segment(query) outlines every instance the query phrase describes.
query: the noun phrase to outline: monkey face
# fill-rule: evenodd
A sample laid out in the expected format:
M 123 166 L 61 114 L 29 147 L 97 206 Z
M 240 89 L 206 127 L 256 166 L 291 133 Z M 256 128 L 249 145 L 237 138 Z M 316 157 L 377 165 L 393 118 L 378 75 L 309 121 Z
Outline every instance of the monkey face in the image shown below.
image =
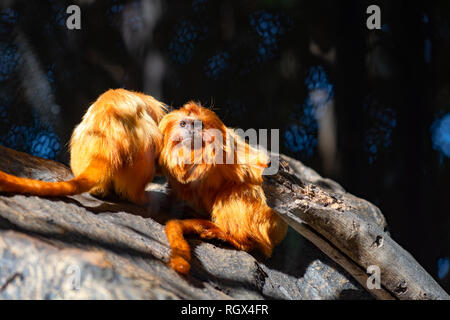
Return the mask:
M 178 127 L 175 131 L 174 129 L 171 138 L 173 142 L 179 142 L 185 149 L 190 150 L 198 150 L 206 146 L 204 145 L 210 142 L 208 138 L 205 134 L 204 136 L 203 127 L 203 122 L 199 119 L 192 117 L 182 117 L 177 123 Z
M 227 128 L 213 111 L 202 107 L 198 104 L 189 102 L 180 109 L 167 114 L 160 123 L 159 127 L 164 136 L 164 145 L 160 160 L 161 165 L 170 171 L 172 175 L 180 176 L 174 171 L 184 171 L 185 179 L 198 177 L 207 171 L 214 165 L 219 162 L 218 159 L 223 159 L 226 147 Z
M 204 108 L 197 104 L 190 102 L 178 110 L 172 112 L 163 118 L 159 126 L 164 135 L 164 145 L 169 146 L 172 150 L 173 156 L 184 156 L 182 157 L 186 164 L 192 161 L 198 164 L 205 160 L 213 160 L 208 157 L 204 159 L 205 156 L 217 155 L 224 150 L 224 145 L 226 145 L 226 127 L 213 111 Z M 195 159 L 190 159 L 192 155 Z
M 163 148 L 159 160 L 160 165 L 170 176 L 174 177 L 180 182 L 185 183 L 206 177 L 213 174 L 211 168 L 215 168 L 214 172 L 223 176 L 227 176 L 240 181 L 253 181 L 260 182 L 262 170 L 267 166 L 269 159 L 266 153 L 250 146 L 231 129 L 227 128 L 214 112 L 190 101 L 180 109 L 167 114 L 160 122 L 159 127 L 164 136 Z
M 226 127 L 214 112 L 195 103 L 189 102 L 180 109 L 172 112 L 166 116 L 160 124 L 160 128 L 164 135 L 168 137 L 181 139 L 185 138 L 190 139 L 195 135 L 199 136 L 201 134 L 211 129 L 215 129 L 219 131 L 224 135 L 226 131 Z
M 188 117 L 181 119 L 178 124 L 179 127 L 178 132 L 178 136 L 181 140 L 183 142 L 192 142 L 193 144 L 193 141 L 198 139 L 202 140 L 202 125 L 203 127 L 202 121 L 194 118 Z

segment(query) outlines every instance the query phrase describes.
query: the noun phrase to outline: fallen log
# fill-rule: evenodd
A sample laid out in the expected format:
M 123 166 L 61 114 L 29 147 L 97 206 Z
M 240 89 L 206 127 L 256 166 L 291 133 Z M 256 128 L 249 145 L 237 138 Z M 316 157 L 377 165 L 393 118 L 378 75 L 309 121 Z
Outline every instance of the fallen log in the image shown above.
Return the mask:
M 293 299 L 372 299 L 371 295 L 341 267 L 291 228 L 286 238 L 275 250 L 270 259 L 265 259 L 257 254 L 239 251 L 225 244 L 216 242 L 207 243 L 194 238 L 188 239 L 193 249 L 191 274 L 187 277 L 181 277 L 167 266 L 170 251 L 164 231 L 165 220 L 181 216 L 183 207 L 168 196 L 168 189 L 164 181 L 157 181 L 147 189 L 154 198 L 150 207 L 141 207 L 112 199 L 99 199 L 86 194 L 68 197 L 50 198 L 22 195 L 0 194 L 0 299 Z M 69 180 L 72 176 L 69 169 L 60 163 L 35 157 L 0 146 L 0 170 L 20 176 L 49 181 Z
M 386 221 L 379 210 L 368 202 L 346 193 L 336 182 L 321 177 L 311 169 L 292 159 L 281 157 L 290 163 L 290 169 L 284 166 L 278 175 L 265 179 L 272 179 L 266 192 L 269 201 L 297 232 L 290 230 L 287 237 L 275 250 L 271 259 L 265 260 L 245 252 L 235 250 L 221 243 L 205 243 L 196 239 L 189 240 L 194 249 L 191 275 L 185 279 L 166 266 L 169 252 L 163 226 L 167 219 L 180 214 L 180 206 L 167 196 L 166 184 L 153 184 L 149 190 L 155 197 L 152 206 L 144 208 L 118 201 L 97 199 L 86 194 L 63 198 L 47 198 L 19 195 L 0 195 L 0 299 L 203 299 L 370 299 L 370 294 L 379 299 L 402 298 L 417 298 L 412 294 L 418 285 L 423 286 L 423 295 L 418 298 L 443 299 L 449 297 L 406 252 L 401 256 L 416 273 L 405 273 L 408 277 L 398 278 L 401 290 L 395 292 L 396 285 L 386 272 L 393 268 L 399 268 L 403 265 L 391 256 L 387 261 L 393 266 L 380 266 L 383 287 L 379 290 L 369 290 L 366 285 L 367 277 L 366 268 L 371 260 L 360 253 L 365 250 L 374 251 L 373 255 L 380 255 L 380 249 L 393 242 L 386 230 Z M 61 164 L 0 147 L 0 170 L 26 177 L 51 181 L 67 180 L 72 176 L 70 170 Z M 353 244 L 366 233 L 370 244 L 375 243 L 373 248 L 349 244 L 348 252 L 342 249 L 338 240 L 347 241 L 345 230 L 341 234 L 333 230 L 348 227 L 356 236 L 348 241 Z M 344 222 L 351 213 L 356 225 L 364 225 L 356 231 L 341 222 L 332 220 L 339 218 Z M 81 275 L 75 289 L 72 282 L 77 274 Z M 358 256 L 368 264 L 359 263 Z M 384 279 L 391 279 L 391 287 Z
M 369 275 L 367 271 L 369 267 L 374 266 L 380 268 L 381 289 L 366 289 L 379 299 L 389 299 L 393 297 L 400 299 L 450 299 L 450 297 L 437 283 L 417 262 L 413 257 L 391 238 L 386 229 L 386 225 L 382 215 L 375 210 L 366 210 L 374 206 L 362 200 L 358 201 L 354 196 L 349 195 L 338 185 L 324 183 L 325 187 L 310 180 L 320 180 L 320 176 L 309 173 L 310 181 L 306 179 L 305 174 L 300 166 L 296 171 L 289 166 L 290 159 L 283 156 L 280 162 L 280 168 L 277 174 L 264 176 L 264 182 L 263 186 L 269 205 L 280 214 L 290 226 L 312 242 L 320 249 L 354 276 L 356 280 L 364 286 Z

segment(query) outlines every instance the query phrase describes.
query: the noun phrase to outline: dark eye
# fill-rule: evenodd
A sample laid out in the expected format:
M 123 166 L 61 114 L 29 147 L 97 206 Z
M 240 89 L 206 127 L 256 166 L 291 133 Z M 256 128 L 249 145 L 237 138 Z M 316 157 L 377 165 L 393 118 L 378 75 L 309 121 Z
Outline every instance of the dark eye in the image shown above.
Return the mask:
M 186 125 L 186 121 L 182 121 L 179 123 L 180 127 L 185 127 Z

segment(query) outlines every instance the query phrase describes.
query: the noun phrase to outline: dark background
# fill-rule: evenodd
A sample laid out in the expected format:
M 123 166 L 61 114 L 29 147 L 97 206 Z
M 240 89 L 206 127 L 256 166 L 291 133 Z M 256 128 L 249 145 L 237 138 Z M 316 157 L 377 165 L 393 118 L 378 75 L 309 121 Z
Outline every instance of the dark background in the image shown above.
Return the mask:
M 120 87 L 147 92 L 175 108 L 192 99 L 213 107 L 226 124 L 234 127 L 280 129 L 280 151 L 302 161 L 323 175 L 335 179 L 349 192 L 375 203 L 386 216 L 393 238 L 409 251 L 444 288 L 449 292 L 450 220 L 449 209 L 450 167 L 450 1 L 410 2 L 406 1 L 246 0 L 181 0 L 37 1 L 10 1 L 1 1 L 0 22 L 0 144 L 36 155 L 68 163 L 67 143 L 73 129 L 91 103 L 106 89 Z M 68 30 L 66 9 L 71 3 L 81 6 L 81 30 Z M 366 8 L 372 4 L 380 5 L 382 30 L 368 30 Z

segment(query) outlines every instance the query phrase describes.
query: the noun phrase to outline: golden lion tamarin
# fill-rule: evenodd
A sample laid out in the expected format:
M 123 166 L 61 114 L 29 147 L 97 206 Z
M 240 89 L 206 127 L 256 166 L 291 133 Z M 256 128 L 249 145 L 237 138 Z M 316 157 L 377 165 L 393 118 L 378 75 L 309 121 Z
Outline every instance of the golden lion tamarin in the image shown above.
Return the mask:
M 262 170 L 268 166 L 269 160 L 266 154 L 250 146 L 233 131 L 225 126 L 215 113 L 193 102 L 189 102 L 180 109 L 167 114 L 160 122 L 159 127 L 164 136 L 164 141 L 159 160 L 159 164 L 176 196 L 193 205 L 197 211 L 206 213 L 208 219 L 171 220 L 167 222 L 165 230 L 171 248 L 170 267 L 182 274 L 188 274 L 190 267 L 190 248 L 183 235 L 188 234 L 196 234 L 205 239 L 219 239 L 231 244 L 238 249 L 248 251 L 256 248 L 266 256 L 270 256 L 275 245 L 283 239 L 287 230 L 287 224 L 266 204 L 266 200 L 262 187 Z M 231 163 L 225 159 L 232 159 Z
M 94 195 L 104 197 L 113 192 L 123 199 L 139 204 L 144 204 L 148 201 L 145 191 L 146 185 L 153 180 L 155 169 L 155 161 L 162 147 L 162 135 L 157 125 L 166 112 L 165 105 L 148 95 L 123 89 L 116 89 L 105 92 L 90 107 L 85 114 L 81 123 L 75 128 L 70 141 L 70 164 L 72 171 L 75 176 L 72 180 L 60 182 L 47 182 L 17 177 L 0 171 L 0 192 L 6 192 L 37 195 L 42 196 L 63 196 L 79 194 L 87 191 Z

